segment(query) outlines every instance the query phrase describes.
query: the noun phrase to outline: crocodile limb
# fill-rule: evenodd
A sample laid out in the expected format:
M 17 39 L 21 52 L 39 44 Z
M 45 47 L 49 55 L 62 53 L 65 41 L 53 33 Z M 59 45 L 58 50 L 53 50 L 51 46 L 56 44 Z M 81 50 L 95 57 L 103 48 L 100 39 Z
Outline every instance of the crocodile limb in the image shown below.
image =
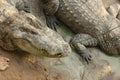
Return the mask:
M 106 10 L 110 13 L 109 14 L 115 17 L 120 20 L 120 4 L 118 3 L 114 4 L 110 5 L 110 7 Z
M 73 37 L 73 39 L 70 42 L 71 45 L 74 46 L 79 54 L 80 53 L 80 56 L 81 56 L 83 61 L 85 60 L 89 64 L 89 61 L 91 61 L 91 59 L 92 58 L 91 55 L 87 55 L 90 54 L 90 51 L 88 51 L 86 47 L 89 47 L 89 46 L 97 46 L 98 45 L 98 41 L 94 38 L 93 37 L 87 34 L 82 34 L 82 33 L 81 34 L 78 34 Z M 85 47 L 85 46 L 87 46 Z
M 117 18 L 118 14 L 120 10 L 120 4 L 118 3 L 114 4 L 110 5 L 110 6 L 107 10 L 109 14 Z
M 42 20 L 39 20 L 31 14 L 30 13 L 26 13 L 22 11 L 20 12 L 13 6 L 8 3 L 4 0 L 0 0 L 0 46 L 4 49 L 9 51 L 13 51 L 18 49 L 24 51 L 25 51 L 32 54 L 40 56 L 53 57 L 63 57 L 68 55 L 71 51 L 70 47 L 67 42 L 65 42 L 61 36 L 57 33 L 52 30 L 51 30 L 46 26 Z
M 47 4 L 42 6 L 44 7 L 43 11 L 46 18 L 46 22 L 48 27 L 56 31 L 57 31 L 56 26 L 58 26 L 59 22 L 55 16 L 54 14 L 55 14 L 59 7 L 59 1 L 55 0 L 49 0 L 51 1 L 46 0 L 42 0 L 42 3 L 45 4 Z M 49 5 L 50 6 L 47 6 L 45 5 Z M 54 4 L 53 5 L 53 3 L 54 3 Z M 51 7 L 52 7 L 52 8 L 51 9 Z M 46 10 L 47 10 L 47 11 L 46 12 Z
M 15 7 L 20 11 L 22 11 L 22 10 L 26 12 L 30 13 L 30 7 L 26 1 L 24 0 L 20 0 L 20 1 L 16 3 Z
M 109 14 L 104 7 L 104 6 L 101 0 L 46 0 L 47 4 L 48 3 L 52 2 L 51 3 L 50 5 L 43 4 L 45 5 L 45 8 L 43 8 L 47 11 L 49 11 L 52 7 L 49 6 L 54 5 L 55 5 L 55 3 L 54 1 L 56 1 L 56 3 L 59 3 L 59 8 L 56 7 L 57 10 L 55 14 L 54 15 L 64 23 L 73 31 L 76 33 L 83 33 L 89 35 L 95 39 L 92 40 L 97 39 L 94 41 L 98 41 L 96 45 L 99 45 L 101 49 L 105 51 L 107 54 L 112 55 L 116 55 L 120 54 L 120 26 L 120 21 L 114 17 L 110 15 Z M 81 45 L 85 47 L 85 45 L 84 44 L 80 42 L 81 43 L 76 43 L 77 47 L 80 47 L 76 49 L 78 49 L 79 53 L 82 52 L 81 50 L 86 49 L 83 51 L 87 50 L 88 49 L 84 48 L 82 49 L 81 46 L 79 46 L 79 44 Z M 89 41 L 84 39 L 89 45 L 92 44 L 96 43 L 96 42 L 92 43 L 87 42 L 87 41 Z M 90 56 L 88 56 L 84 59 L 90 60 Z M 76 38 L 79 40 L 81 39 Z M 89 53 L 87 51 L 85 52 Z M 52 3 L 53 1 L 54 3 Z

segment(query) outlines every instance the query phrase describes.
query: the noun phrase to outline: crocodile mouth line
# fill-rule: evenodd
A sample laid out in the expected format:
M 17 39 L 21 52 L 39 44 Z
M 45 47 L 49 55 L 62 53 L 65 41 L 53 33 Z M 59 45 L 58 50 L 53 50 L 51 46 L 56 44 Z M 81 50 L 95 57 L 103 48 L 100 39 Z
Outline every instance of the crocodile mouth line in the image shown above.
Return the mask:
M 41 55 L 48 57 L 51 57 L 53 58 L 56 57 L 54 58 L 59 57 L 63 57 L 61 54 L 63 53 L 58 53 L 54 55 L 48 55 L 49 53 L 46 49 L 42 48 L 38 48 L 31 43 L 31 46 L 35 48 L 33 49 L 39 50 L 37 51 L 41 51 L 39 52 L 44 54 Z
M 36 47 L 32 42 L 29 41 L 29 40 L 17 38 L 14 38 L 15 45 L 19 47 L 21 49 L 19 46 L 20 44 L 17 45 L 16 43 L 19 41 L 21 41 L 21 45 L 25 47 L 25 46 L 23 45 L 27 44 L 31 45 L 29 46 L 37 52 L 35 54 L 35 52 L 31 54 L 33 54 L 37 56 L 43 56 L 47 57 L 56 58 L 64 57 L 65 56 L 61 54 L 63 53 L 57 53 L 52 55 L 52 53 L 50 53 L 44 48 L 39 47 L 41 48 Z M 27 52 L 31 53 L 31 52 L 24 50 Z M 17 39 L 18 39 L 18 40 L 17 41 Z M 23 42 L 23 43 L 22 44 L 22 42 Z M 50 54 L 51 54 L 51 55 L 50 56 Z M 25 43 L 25 44 L 24 44 L 24 43 Z

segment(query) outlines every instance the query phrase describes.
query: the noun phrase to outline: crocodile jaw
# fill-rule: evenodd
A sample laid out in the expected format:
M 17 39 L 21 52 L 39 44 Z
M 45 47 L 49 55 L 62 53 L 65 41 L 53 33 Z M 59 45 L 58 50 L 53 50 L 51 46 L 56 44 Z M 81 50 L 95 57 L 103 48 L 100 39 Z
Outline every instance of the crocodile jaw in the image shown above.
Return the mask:
M 71 54 L 71 49 L 68 43 L 64 41 L 62 37 L 57 33 L 50 29 L 46 27 L 44 27 L 44 31 L 41 27 L 41 30 L 29 25 L 29 27 L 24 26 L 20 26 L 14 29 L 11 30 L 13 30 L 11 40 L 12 38 L 12 41 L 14 44 L 15 45 L 18 47 L 22 50 L 35 55 L 40 55 L 40 56 L 42 55 L 48 57 L 64 57 L 68 55 L 70 52 Z
M 51 53 L 46 50 L 43 48 L 44 49 L 36 47 L 34 44 L 35 43 L 29 43 L 31 42 L 26 40 L 20 39 L 15 39 L 17 40 L 13 42 L 18 46 L 18 47 L 24 51 L 28 52 L 29 53 L 33 54 L 37 56 L 41 56 L 52 57 L 52 58 L 57 57 L 64 57 L 68 55 L 66 53 L 62 53 L 61 51 L 61 53 L 57 53 L 53 52 Z

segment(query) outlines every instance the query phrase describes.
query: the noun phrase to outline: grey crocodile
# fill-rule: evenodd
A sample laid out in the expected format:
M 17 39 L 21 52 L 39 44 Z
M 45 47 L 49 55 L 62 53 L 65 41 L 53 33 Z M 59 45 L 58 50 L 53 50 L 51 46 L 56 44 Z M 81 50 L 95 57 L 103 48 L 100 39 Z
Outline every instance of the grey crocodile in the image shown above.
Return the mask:
M 102 0 L 42 0 L 43 4 L 43 6 L 45 13 L 47 16 L 51 16 L 55 15 L 57 18 L 67 25 L 70 29 L 76 33 L 79 33 L 72 39 L 72 43 L 76 48 L 78 52 L 79 52 L 83 59 L 84 58 L 87 62 L 90 60 L 91 60 L 91 56 L 87 54 L 90 53 L 86 48 L 85 46 L 95 46 L 100 45 L 98 46 L 108 54 L 111 55 L 116 55 L 120 54 L 120 24 L 119 20 L 114 17 L 110 15 L 109 14 L 104 7 Z
M 64 41 L 62 37 L 57 33 L 55 31 L 51 30 L 46 26 L 42 20 L 39 20 L 31 14 L 23 11 L 18 11 L 15 7 L 11 5 L 5 0 L 0 0 L 0 46 L 4 49 L 8 51 L 20 50 L 25 51 L 32 54 L 39 56 L 54 57 L 64 57 L 68 55 L 71 51 L 71 49 L 68 43 Z

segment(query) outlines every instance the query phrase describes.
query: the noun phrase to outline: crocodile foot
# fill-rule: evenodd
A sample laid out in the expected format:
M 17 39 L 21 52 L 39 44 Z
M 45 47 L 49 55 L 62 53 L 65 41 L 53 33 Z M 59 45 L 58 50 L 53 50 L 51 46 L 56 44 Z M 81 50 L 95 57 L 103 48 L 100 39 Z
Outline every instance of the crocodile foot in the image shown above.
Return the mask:
M 86 61 L 88 65 L 92 60 L 92 58 L 90 54 L 90 53 L 86 47 L 89 46 L 97 46 L 98 42 L 96 39 L 91 36 L 87 34 L 80 33 L 80 34 L 75 35 L 73 39 L 72 38 L 71 43 L 75 48 L 82 58 L 83 61 L 84 59 L 85 63 Z
M 23 0 L 24 1 L 20 0 L 22 1 L 16 3 L 15 7 L 20 11 L 24 11 L 28 13 L 30 13 L 30 7 L 27 3 L 27 2 Z
M 92 57 L 89 53 L 89 52 L 85 50 L 81 52 L 80 55 L 84 63 L 85 62 L 88 64 L 92 61 Z
M 46 15 L 46 22 L 48 27 L 57 32 L 57 28 L 55 27 L 57 27 L 59 23 L 55 16 L 52 16 Z

